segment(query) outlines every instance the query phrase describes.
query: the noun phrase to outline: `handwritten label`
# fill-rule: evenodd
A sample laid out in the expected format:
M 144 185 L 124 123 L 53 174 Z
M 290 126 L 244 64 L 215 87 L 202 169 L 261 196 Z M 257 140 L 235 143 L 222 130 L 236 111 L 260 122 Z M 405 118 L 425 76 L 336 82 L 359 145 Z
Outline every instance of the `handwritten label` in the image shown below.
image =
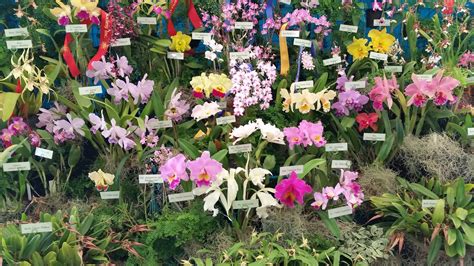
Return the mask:
M 300 33 L 300 31 L 294 30 L 283 30 L 282 32 L 281 30 L 280 36 L 285 37 L 299 37 Z
M 378 60 L 386 61 L 388 59 L 388 55 L 386 54 L 374 52 L 370 52 L 369 58 L 373 59 Z
M 235 154 L 247 152 L 251 152 L 252 150 L 252 145 L 250 144 L 240 144 L 242 145 L 238 145 L 228 146 L 229 154 Z
M 176 52 L 168 52 L 167 54 L 167 58 L 170 59 L 180 60 L 184 60 L 184 53 Z
M 30 162 L 13 162 L 11 163 L 4 163 L 3 166 L 3 170 L 4 172 L 23 171 L 29 171 L 31 168 Z
M 156 121 L 152 123 L 152 127 L 156 129 L 167 128 L 171 128 L 173 125 L 171 120 L 163 120 L 161 121 Z
M 387 19 L 374 19 L 373 23 L 375 27 L 376 26 L 390 26 L 391 20 Z
M 232 204 L 233 209 L 246 209 L 255 208 L 259 206 L 259 202 L 257 199 L 254 199 L 250 200 L 242 200 L 234 201 Z
M 280 3 L 288 5 L 291 5 L 291 0 L 279 0 Z
M 38 147 L 35 151 L 35 155 L 41 157 L 49 159 L 52 159 L 53 155 L 53 151 L 51 150 L 45 149 Z
M 144 175 L 139 175 L 139 183 L 142 184 L 148 184 L 163 183 L 163 179 L 162 179 L 161 175 L 157 174 L 142 174 Z
M 250 54 L 247 50 L 246 52 L 230 52 L 230 58 L 231 60 L 240 59 L 248 59 L 250 58 Z
M 331 209 L 328 210 L 328 214 L 329 218 L 334 218 L 338 217 L 352 214 L 352 208 L 348 206 L 344 206 L 344 207 L 335 208 Z
M 325 151 L 328 152 L 343 151 L 347 151 L 348 149 L 348 144 L 346 143 L 327 143 L 325 146 Z
M 346 32 L 357 33 L 358 29 L 358 26 L 351 25 L 341 24 L 339 28 L 339 31 Z
M 194 198 L 194 194 L 191 192 L 183 192 L 185 193 L 180 193 L 172 194 L 168 195 L 169 202 L 177 202 L 193 200 Z
M 100 86 L 89 86 L 87 87 L 79 87 L 79 94 L 82 95 L 91 95 L 95 94 L 102 93 L 102 87 Z
M 404 72 L 403 71 L 403 66 L 389 65 L 388 65 L 384 67 L 385 72 L 398 73 Z
M 432 81 L 433 76 L 429 74 L 420 74 L 415 76 L 417 77 L 417 78 L 421 80 L 424 80 L 429 82 Z
M 470 136 L 474 136 L 474 128 L 468 128 L 467 131 L 467 135 Z
M 199 40 L 210 40 L 212 38 L 212 34 L 207 32 L 192 32 L 192 39 Z
M 427 200 L 423 199 L 422 202 L 422 208 L 434 208 L 439 201 L 445 201 L 441 199 L 435 200 Z
M 354 89 L 365 88 L 366 86 L 366 81 L 364 80 L 362 81 L 357 81 L 349 82 L 345 82 L 344 86 L 346 90 Z
M 33 47 L 32 42 L 31 40 L 14 40 L 10 41 L 6 41 L 7 47 L 7 49 L 13 50 L 11 49 L 26 49 L 31 48 Z
M 22 234 L 39 233 L 52 232 L 52 223 L 50 222 L 40 222 L 40 223 L 20 224 L 20 229 Z
M 10 29 L 5 29 L 5 37 L 12 37 L 25 36 L 29 36 L 29 34 L 27 28 L 14 28 Z
M 236 122 L 236 118 L 233 114 L 232 116 L 226 116 L 217 118 L 216 121 L 217 125 L 230 124 Z
M 283 176 L 291 174 L 293 172 L 295 172 L 297 174 L 302 174 L 304 171 L 304 166 L 302 165 L 296 165 L 294 166 L 290 166 L 280 167 L 280 176 Z
M 337 56 L 335 57 L 323 60 L 323 65 L 326 66 L 337 64 L 341 63 L 342 62 L 342 58 L 339 56 Z
M 119 199 L 120 197 L 120 191 L 107 191 L 105 192 L 100 192 L 100 195 L 101 199 L 105 200 L 112 199 Z
M 386 134 L 380 133 L 364 133 L 363 138 L 363 140 L 370 141 L 385 141 Z
M 312 45 L 312 42 L 309 40 L 302 39 L 296 38 L 295 37 L 293 44 L 297 46 L 308 47 L 309 49 Z
M 351 161 L 347 160 L 332 160 L 331 164 L 331 168 L 334 169 L 349 169 L 351 166 Z
M 237 29 L 253 29 L 253 22 L 247 22 L 238 21 L 234 23 L 236 24 L 235 25 L 234 28 Z
M 310 81 L 304 81 L 292 83 L 294 84 L 294 88 L 296 89 L 309 88 L 313 88 L 314 86 L 314 81 L 312 80 L 308 80 Z
M 121 38 L 117 39 L 114 43 L 111 44 L 112 47 L 127 46 L 130 46 L 131 44 L 131 39 L 129 38 Z
M 157 20 L 156 17 L 137 17 L 137 22 L 138 24 L 147 25 L 155 25 L 157 24 Z
M 70 24 L 65 26 L 65 29 L 67 33 L 86 33 L 87 31 L 87 25 L 85 24 Z

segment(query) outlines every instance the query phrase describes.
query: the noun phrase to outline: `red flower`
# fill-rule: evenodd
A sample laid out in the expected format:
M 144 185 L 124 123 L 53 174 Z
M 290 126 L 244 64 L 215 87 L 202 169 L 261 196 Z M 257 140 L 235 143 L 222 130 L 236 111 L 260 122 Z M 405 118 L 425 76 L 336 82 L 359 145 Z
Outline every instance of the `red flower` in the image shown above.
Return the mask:
M 17 82 L 16 90 L 15 91 L 16 93 L 20 93 L 22 92 L 22 88 L 20 79 L 18 79 Z
M 454 6 L 454 2 L 456 1 L 452 0 L 444 0 L 444 7 L 442 13 L 446 15 L 449 15 L 453 13 Z
M 356 120 L 359 125 L 359 126 L 358 130 L 361 132 L 365 129 L 370 127 L 373 131 L 377 131 L 377 125 L 378 117 L 377 113 L 368 113 L 370 114 L 365 113 L 361 113 L 357 115 Z

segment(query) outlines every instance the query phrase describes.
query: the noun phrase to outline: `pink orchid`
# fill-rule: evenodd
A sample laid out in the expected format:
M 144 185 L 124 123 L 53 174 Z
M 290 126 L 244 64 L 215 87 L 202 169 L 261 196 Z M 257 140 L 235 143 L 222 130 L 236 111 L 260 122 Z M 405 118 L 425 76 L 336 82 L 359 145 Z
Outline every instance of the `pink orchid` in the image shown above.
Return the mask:
M 128 60 L 127 57 L 123 56 L 119 57 L 118 55 L 117 58 L 115 62 L 116 66 L 115 72 L 121 77 L 125 77 L 126 75 L 130 75 L 133 71 L 133 67 L 132 67 L 128 64 Z
M 412 74 L 412 77 L 413 83 L 408 85 L 405 90 L 405 94 L 412 97 L 408 100 L 407 105 L 410 106 L 413 104 L 418 107 L 422 106 L 426 103 L 427 99 L 426 92 L 427 92 L 428 82 L 425 80 L 419 79 L 416 74 Z
M 295 199 L 301 206 L 303 203 L 303 198 L 305 194 L 312 192 L 312 187 L 306 184 L 304 180 L 298 178 L 297 174 L 293 171 L 290 175 L 288 179 L 283 179 L 277 184 L 275 188 L 276 192 L 275 193 L 275 197 L 281 202 L 288 207 L 293 208 Z
M 174 191 L 179 184 L 181 180 L 190 180 L 186 171 L 186 157 L 182 154 L 178 154 L 178 155 L 171 158 L 172 159 L 167 160 L 165 164 L 160 167 L 159 169 L 161 176 L 165 182 L 169 183 L 169 188 Z
M 299 128 L 295 127 L 288 127 L 290 128 L 285 128 L 283 131 L 285 135 L 286 139 L 289 144 L 289 148 L 292 149 L 293 149 L 295 145 L 300 145 L 302 142 L 303 136 L 302 136 L 300 131 Z
M 455 101 L 453 94 L 453 90 L 461 83 L 459 81 L 451 77 L 443 77 L 443 69 L 437 73 L 437 74 L 428 85 L 429 91 L 434 92 L 434 103 L 439 106 L 440 105 L 445 105 L 448 101 L 453 102 Z
M 113 83 L 111 88 L 107 89 L 107 93 L 112 96 L 114 96 L 114 101 L 115 103 L 119 103 L 122 99 L 127 100 L 129 99 L 129 92 L 135 90 L 136 90 L 136 85 L 130 82 L 128 77 L 126 77 L 124 81 L 120 79 L 117 80 Z
M 379 110 L 383 110 L 383 102 L 386 102 L 389 109 L 391 109 L 393 102 L 391 95 L 391 93 L 399 87 L 396 79 L 394 75 L 392 75 L 392 79 L 388 80 L 384 75 L 383 79 L 379 77 L 375 77 L 375 85 L 372 89 L 369 94 L 370 100 L 372 100 L 374 109 Z
M 116 125 L 116 123 L 115 119 L 112 119 L 111 122 L 111 126 L 109 129 L 105 129 L 102 133 L 102 135 L 106 138 L 108 138 L 109 143 L 114 144 L 118 143 L 119 140 L 125 138 L 127 133 L 126 129 Z M 122 140 L 122 143 L 127 141 Z
M 6 128 L 4 128 L 1 133 L 0 135 L 0 139 L 2 142 L 4 148 L 6 148 L 12 145 L 12 138 L 14 135 L 12 131 Z
M 136 146 L 136 143 L 131 139 L 126 136 L 122 136 L 117 142 L 121 148 L 128 151 L 129 150 Z
M 315 194 L 314 192 L 314 199 L 315 201 L 310 205 L 313 207 L 317 209 L 320 209 L 325 210 L 327 206 L 328 202 L 328 198 L 321 193 L 320 192 L 316 192 Z
M 215 160 L 210 157 L 209 150 L 202 153 L 201 157 L 193 161 L 188 162 L 188 167 L 190 171 L 190 178 L 195 182 L 198 187 L 203 186 L 208 186 L 215 180 L 217 175 L 222 171 L 222 164 Z
M 9 123 L 8 128 L 15 136 L 17 136 L 26 132 L 30 129 L 28 125 L 24 122 L 22 117 L 15 117 L 11 119 Z
M 147 103 L 153 91 L 154 81 L 152 80 L 147 80 L 147 74 L 145 74 L 141 81 L 139 81 L 137 85 L 129 86 L 128 90 L 134 99 L 134 104 L 138 104 L 139 100 L 143 104 Z
M 98 117 L 96 114 L 92 113 L 89 114 L 89 118 L 90 122 L 94 125 L 91 127 L 91 131 L 94 135 L 97 131 L 97 130 L 101 130 L 102 131 L 106 129 L 106 123 L 104 118 L 103 111 L 101 113 L 101 117 Z
M 94 78 L 94 84 L 96 84 L 101 80 L 109 79 L 112 75 L 113 78 L 116 75 L 113 73 L 113 69 L 114 65 L 111 63 L 106 61 L 104 56 L 103 58 L 102 56 L 101 60 L 95 61 L 91 64 L 92 68 L 92 70 L 87 70 L 86 72 L 86 76 L 90 78 Z
M 343 193 L 345 190 L 345 189 L 341 187 L 339 183 L 333 188 L 334 187 L 325 187 L 322 192 L 324 196 L 328 199 L 332 199 L 336 201 L 339 199 L 339 195 Z
M 60 120 L 54 122 L 55 126 L 53 128 L 53 132 L 56 133 L 63 132 L 69 138 L 74 138 L 74 132 L 78 133 L 79 135 L 84 136 L 85 134 L 83 130 L 82 131 L 82 127 L 85 123 L 83 119 L 79 118 L 75 118 L 73 119 L 70 113 L 66 114 L 67 120 L 64 119 Z

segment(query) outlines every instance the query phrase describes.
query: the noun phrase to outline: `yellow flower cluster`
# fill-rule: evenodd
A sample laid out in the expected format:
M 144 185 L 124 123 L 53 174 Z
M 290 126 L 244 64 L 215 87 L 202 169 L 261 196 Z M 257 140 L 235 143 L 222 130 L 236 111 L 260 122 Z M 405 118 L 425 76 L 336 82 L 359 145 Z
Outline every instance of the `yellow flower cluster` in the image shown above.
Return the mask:
M 193 89 L 193 95 L 198 98 L 203 98 L 204 96 L 209 97 L 212 95 L 219 98 L 223 98 L 228 90 L 232 87 L 232 83 L 230 79 L 224 74 L 216 74 L 212 73 L 208 75 L 205 73 L 203 73 L 199 76 L 193 77 L 190 83 Z
M 295 106 L 302 114 L 308 113 L 312 110 L 318 111 L 322 108 L 324 112 L 330 112 L 331 103 L 330 101 L 334 99 L 336 95 L 336 91 L 325 89 L 317 93 L 311 93 L 308 89 L 304 89 L 300 94 L 299 92 L 295 93 L 291 88 L 289 93 L 287 89 L 282 89 L 280 93 L 283 98 L 283 111 L 288 112 L 293 111 Z
M 347 46 L 347 52 L 353 56 L 354 60 L 359 60 L 364 58 L 368 56 L 369 51 L 373 51 L 381 53 L 387 53 L 392 45 L 394 44 L 395 40 L 394 36 L 386 32 L 386 29 L 380 30 L 372 29 L 368 35 L 371 39 L 371 41 L 367 47 L 368 40 L 364 38 L 356 39 L 358 38 L 353 38 L 353 42 Z
M 190 50 L 191 48 L 190 46 L 191 38 L 189 35 L 183 34 L 180 30 L 176 35 L 172 36 L 171 35 L 172 42 L 170 46 L 170 49 L 174 51 L 183 53 Z

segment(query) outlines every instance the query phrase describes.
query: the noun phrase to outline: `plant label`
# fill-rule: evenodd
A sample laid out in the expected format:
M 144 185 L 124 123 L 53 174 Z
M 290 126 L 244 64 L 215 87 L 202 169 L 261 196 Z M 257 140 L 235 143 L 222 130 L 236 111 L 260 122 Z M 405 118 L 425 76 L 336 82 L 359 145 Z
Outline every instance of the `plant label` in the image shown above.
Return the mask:
M 212 34 L 207 32 L 192 32 L 192 39 L 199 40 L 210 40 L 212 38 Z
M 323 65 L 326 66 L 338 64 L 342 62 L 342 58 L 339 56 L 335 56 L 335 57 L 323 60 Z
M 467 131 L 467 135 L 470 136 L 474 136 L 474 128 L 468 128 Z
M 389 65 L 388 65 L 384 67 L 385 72 L 395 73 L 399 73 L 403 72 L 403 66 Z
M 223 101 L 225 102 L 217 102 L 217 103 L 219 107 L 219 108 L 224 109 L 226 109 L 227 105 L 227 102 Z
M 439 201 L 445 201 L 441 199 L 437 199 L 439 200 L 422 200 L 422 208 L 434 208 Z
M 114 199 L 119 199 L 120 197 L 120 191 L 106 191 L 104 192 L 100 192 L 100 195 L 101 199 L 105 200 Z
M 259 206 L 259 201 L 256 199 L 252 199 L 250 200 L 242 200 L 234 201 L 232 204 L 232 208 L 235 209 L 246 209 L 255 208 Z
M 348 206 L 344 206 L 342 207 L 330 209 L 328 210 L 328 214 L 329 218 L 334 218 L 343 216 L 352 214 L 352 208 Z
M 194 194 L 191 192 L 185 192 L 183 193 L 177 193 L 168 195 L 168 198 L 170 203 L 175 202 L 187 201 L 195 199 L 194 198 Z
M 39 233 L 52 232 L 52 223 L 50 222 L 40 222 L 40 223 L 20 224 L 20 229 L 22 234 Z
M 283 30 L 282 32 L 281 30 L 280 36 L 285 37 L 299 37 L 300 33 L 300 31 L 294 30 Z
M 304 166 L 302 165 L 296 165 L 294 166 L 288 166 L 280 167 L 280 176 L 283 176 L 291 174 L 293 172 L 295 172 L 297 174 L 302 174 L 304 171 Z
M 170 59 L 180 60 L 184 60 L 184 53 L 176 52 L 168 52 L 167 54 L 167 58 Z
M 250 53 L 247 51 L 243 51 L 245 52 L 230 52 L 230 58 L 231 60 L 244 59 L 249 59 L 250 57 Z
M 372 59 L 378 60 L 385 61 L 388 59 L 388 55 L 386 54 L 374 52 L 370 52 L 369 58 L 370 57 Z
M 308 47 L 309 49 L 312 45 L 312 42 L 309 40 L 302 39 L 296 38 L 295 38 L 293 42 L 294 45 L 297 46 Z
M 467 84 L 474 84 L 474 76 L 470 76 L 472 77 L 468 77 L 466 80 Z
M 31 40 L 13 40 L 11 41 L 6 41 L 7 47 L 7 49 L 13 50 L 14 49 L 26 49 L 31 48 L 33 47 L 32 42 Z
M 253 22 L 249 22 L 237 21 L 236 23 L 235 21 L 234 29 L 242 29 L 246 30 L 253 29 Z
M 379 26 L 383 27 L 390 26 L 391 20 L 389 19 L 374 19 L 373 24 L 375 26 L 379 27 Z
M 163 120 L 161 121 L 157 121 L 152 124 L 152 127 L 156 129 L 167 128 L 171 128 L 173 125 L 171 120 Z
M 100 86 L 90 86 L 86 87 L 79 87 L 79 94 L 82 95 L 92 95 L 102 93 L 102 87 Z
M 51 150 L 45 149 L 38 147 L 35 151 L 35 155 L 41 157 L 49 159 L 52 159 L 53 155 L 53 151 Z
M 288 5 L 291 5 L 291 0 L 279 0 L 279 4 L 280 3 Z
M 332 160 L 331 164 L 331 168 L 334 169 L 350 169 L 351 165 L 351 161 L 347 160 Z
M 386 134 L 380 133 L 364 133 L 363 138 L 363 140 L 370 141 L 385 141 Z
M 155 25 L 157 24 L 157 20 L 156 17 L 137 17 L 137 22 L 138 24 L 147 25 Z
M 236 118 L 233 114 L 232 116 L 226 116 L 217 118 L 216 121 L 217 125 L 231 124 L 232 123 L 236 122 Z
M 314 86 L 314 82 L 313 80 L 310 80 L 306 81 L 302 81 L 293 83 L 294 85 L 294 89 L 299 90 L 297 89 L 309 88 L 313 88 Z
M 357 89 L 361 88 L 365 88 L 366 86 L 366 81 L 364 80 L 360 81 L 346 82 L 345 82 L 344 86 L 346 90 Z
M 10 29 L 5 29 L 5 37 L 12 37 L 25 36 L 29 36 L 29 34 L 27 28 L 14 28 Z
M 351 25 L 341 24 L 339 28 L 339 31 L 346 32 L 357 33 L 358 29 L 358 26 Z
M 86 33 L 87 31 L 87 25 L 85 24 L 70 24 L 65 26 L 65 29 L 67 33 Z
M 345 151 L 349 150 L 348 149 L 348 144 L 346 143 L 329 143 L 325 145 L 325 151 L 328 152 Z
M 163 183 L 163 179 L 162 179 L 161 175 L 157 174 L 142 174 L 144 175 L 139 175 L 139 183 L 142 184 L 150 184 Z
M 3 171 L 5 172 L 24 171 L 29 171 L 31 168 L 30 162 L 13 162 L 11 163 L 4 163 L 3 166 Z
M 131 39 L 129 38 L 121 38 L 117 39 L 114 43 L 111 44 L 112 47 L 127 46 L 130 46 L 131 44 Z
M 432 81 L 433 76 L 429 74 L 420 74 L 415 76 L 417 77 L 417 78 L 421 80 L 424 80 L 429 82 Z
M 235 154 L 247 152 L 251 152 L 252 150 L 252 145 L 250 144 L 240 144 L 242 145 L 238 145 L 228 146 L 229 154 Z

